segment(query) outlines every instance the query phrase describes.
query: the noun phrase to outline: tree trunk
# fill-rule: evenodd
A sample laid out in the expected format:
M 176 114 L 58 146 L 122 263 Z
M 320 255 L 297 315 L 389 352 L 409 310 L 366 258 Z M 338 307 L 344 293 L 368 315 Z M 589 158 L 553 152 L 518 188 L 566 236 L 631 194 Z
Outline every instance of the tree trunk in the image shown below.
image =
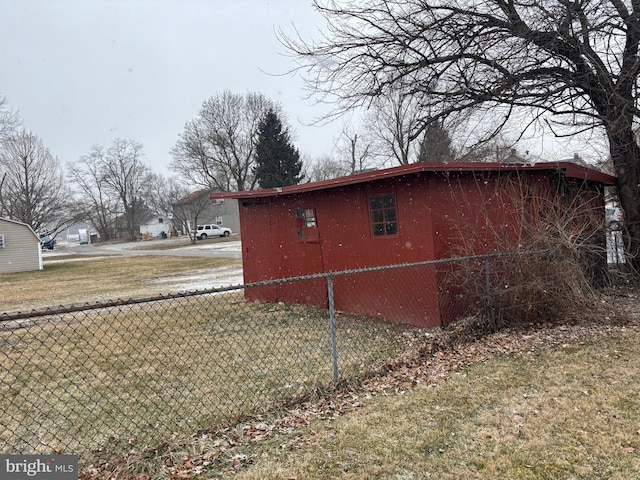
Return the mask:
M 636 272 L 640 272 L 640 174 L 639 170 L 640 156 L 640 148 L 636 142 L 632 129 L 612 129 L 608 131 L 610 146 L 610 151 L 617 177 L 618 194 L 624 214 L 624 233 L 626 237 L 626 251 L 629 261 L 634 268 Z

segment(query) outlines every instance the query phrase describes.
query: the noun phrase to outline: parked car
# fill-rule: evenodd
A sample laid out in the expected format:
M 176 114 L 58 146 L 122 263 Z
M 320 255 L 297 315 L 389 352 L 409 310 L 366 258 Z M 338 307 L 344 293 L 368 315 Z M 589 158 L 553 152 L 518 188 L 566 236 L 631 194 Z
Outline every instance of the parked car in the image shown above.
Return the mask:
M 623 213 L 619 207 L 605 207 L 605 220 L 607 229 L 612 230 L 618 230 L 621 228 L 623 221 Z
M 47 234 L 41 234 L 40 237 L 41 248 L 43 249 L 54 250 L 55 244 L 56 242 L 54 238 Z
M 223 237 L 227 237 L 231 235 L 232 231 L 230 228 L 225 227 L 215 224 L 209 224 L 205 225 L 198 225 L 196 234 L 197 238 L 203 239 L 203 240 L 213 236 Z

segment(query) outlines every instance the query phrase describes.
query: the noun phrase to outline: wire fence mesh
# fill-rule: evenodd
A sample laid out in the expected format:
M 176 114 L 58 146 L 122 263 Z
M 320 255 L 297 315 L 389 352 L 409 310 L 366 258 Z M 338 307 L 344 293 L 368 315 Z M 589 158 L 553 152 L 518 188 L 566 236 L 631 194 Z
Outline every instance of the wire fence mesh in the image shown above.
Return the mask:
M 145 448 L 176 434 L 185 435 L 308 393 L 317 384 L 327 384 L 335 379 L 335 365 L 340 378 L 351 377 L 393 355 L 401 348 L 400 327 L 348 314 L 336 314 L 332 325 L 328 309 L 306 305 L 248 300 L 244 291 L 274 288 L 278 282 L 267 282 L 259 285 L 234 287 L 156 298 L 53 309 L 25 314 L 0 314 L 0 443 L 4 454 L 20 453 L 25 454 L 58 452 L 77 453 L 85 463 L 93 450 L 135 443 L 138 448 Z M 327 288 L 314 278 L 289 280 L 315 297 L 323 295 L 313 289 Z
M 134 445 L 139 449 L 153 446 L 172 436 L 186 435 L 305 396 L 318 385 L 360 376 L 401 351 L 407 325 L 440 326 L 460 316 L 483 310 L 489 303 L 484 289 L 501 280 L 491 255 L 339 272 L 140 299 L 67 307 L 24 313 L 0 313 L 0 441 L 2 454 L 28 454 L 62 452 L 79 454 L 81 465 L 89 462 L 93 452 Z

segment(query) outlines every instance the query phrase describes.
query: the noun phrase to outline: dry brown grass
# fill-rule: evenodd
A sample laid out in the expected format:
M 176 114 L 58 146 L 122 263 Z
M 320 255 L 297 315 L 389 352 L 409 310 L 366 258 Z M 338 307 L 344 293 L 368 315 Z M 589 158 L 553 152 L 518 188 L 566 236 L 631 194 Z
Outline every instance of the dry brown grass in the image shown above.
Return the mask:
M 173 291 L 161 291 L 161 287 L 152 283 L 159 277 L 188 273 L 196 273 L 231 265 L 240 265 L 242 261 L 233 259 L 135 256 L 116 256 L 80 260 L 68 259 L 64 261 L 56 261 L 45 262 L 45 268 L 41 271 L 0 275 L 0 289 L 3 293 L 0 303 L 0 313 L 18 310 L 27 311 L 51 306 L 77 304 L 120 298 L 129 298 L 154 295 L 161 293 L 177 293 Z
M 313 421 L 308 427 L 278 434 L 261 442 L 238 446 L 233 452 L 244 466 L 237 478 L 456 479 L 633 478 L 640 466 L 640 442 L 637 376 L 640 372 L 640 333 L 632 333 L 570 344 L 540 353 L 502 357 L 461 370 L 449 383 L 404 392 L 396 396 L 358 397 L 353 415 Z M 71 442 L 88 432 L 79 448 L 105 446 L 104 439 L 133 417 L 136 402 L 146 412 L 168 403 L 167 419 L 175 406 L 165 401 L 167 392 L 176 390 L 194 406 L 181 411 L 180 435 L 187 435 L 222 418 L 212 413 L 220 398 L 244 398 L 246 385 L 256 380 L 268 385 L 230 415 L 281 399 L 262 394 L 281 375 L 299 377 L 331 376 L 327 349 L 318 348 L 318 333 L 301 327 L 318 322 L 326 325 L 326 318 L 297 306 L 247 304 L 238 296 L 214 312 L 190 306 L 190 323 L 184 324 L 173 308 L 151 313 L 148 323 L 126 315 L 95 318 L 85 324 L 43 325 L 22 332 L 18 342 L 4 342 L 21 348 L 1 360 L 15 363 L 4 373 L 1 409 L 13 428 L 30 423 L 41 436 L 20 440 L 40 442 L 44 452 L 56 447 L 46 436 L 47 427 L 63 431 Z M 138 279 L 177 271 L 163 265 L 146 266 L 149 257 L 100 260 L 103 282 L 92 280 L 97 270 L 65 266 L 58 273 L 81 272 L 90 290 L 109 292 L 123 285 L 145 289 Z M 344 341 L 359 349 L 359 355 L 344 368 L 352 372 L 390 355 L 395 332 L 375 323 L 373 329 L 348 328 Z M 167 457 L 158 456 L 131 468 L 137 473 L 147 471 L 152 478 L 166 478 L 162 466 Z M 216 369 L 240 371 L 243 377 L 192 389 L 202 376 L 219 379 L 222 371 Z M 177 436 L 154 426 L 156 438 L 177 446 Z M 230 470 L 205 468 L 198 478 L 219 478 Z M 78 299 L 86 299 L 83 282 L 66 284 L 65 290 L 74 289 Z M 143 445 L 119 437 L 119 444 L 106 447 L 142 449 Z M 207 350 L 172 341 L 198 337 Z M 269 357 L 269 367 L 255 369 L 255 355 Z M 302 353 L 310 362 L 289 367 L 288 360 Z M 30 345 L 29 336 L 48 339 L 40 344 Z M 14 435 L 1 439 L 4 443 L 17 441 Z M 159 358 L 173 359 L 160 368 Z M 193 449 L 208 449 L 208 445 L 192 444 Z M 183 265 L 192 258 L 174 260 Z M 251 332 L 250 341 L 240 333 Z M 311 349 L 301 353 L 299 344 Z M 202 353 L 215 352 L 215 359 Z M 192 259 L 200 265 L 204 259 Z
M 539 353 L 500 357 L 459 372 L 448 383 L 433 387 L 422 387 L 402 395 L 359 399 L 363 406 L 354 413 L 335 419 L 312 422 L 308 427 L 295 431 L 295 437 L 282 435 L 235 453 L 251 459 L 245 469 L 234 477 L 240 479 L 337 479 L 603 479 L 635 479 L 640 468 L 640 432 L 637 421 L 640 413 L 638 377 L 640 370 L 640 333 L 629 333 L 567 345 Z M 220 478 L 213 472 L 198 478 Z
M 177 435 L 187 436 L 197 430 L 211 428 L 232 417 L 263 409 L 311 390 L 315 383 L 326 384 L 332 380 L 332 360 L 327 311 L 308 307 L 247 303 L 240 292 L 223 295 L 211 295 L 89 312 L 88 316 L 70 314 L 28 327 L 0 333 L 0 425 L 0 442 L 13 451 L 64 452 L 80 454 L 84 465 L 95 448 L 119 455 L 132 449 L 144 449 L 169 440 Z M 377 323 L 361 323 L 351 319 L 348 328 L 339 328 L 340 373 L 347 376 L 357 374 L 363 365 L 373 365 L 391 356 L 399 345 L 397 333 L 390 327 Z

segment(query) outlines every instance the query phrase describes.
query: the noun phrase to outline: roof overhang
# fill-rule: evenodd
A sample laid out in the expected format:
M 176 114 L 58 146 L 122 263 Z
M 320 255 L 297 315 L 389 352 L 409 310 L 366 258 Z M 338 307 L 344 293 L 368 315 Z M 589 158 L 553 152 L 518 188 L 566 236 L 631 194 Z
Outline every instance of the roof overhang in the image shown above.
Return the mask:
M 595 169 L 587 167 L 571 162 L 542 162 L 531 164 L 501 163 L 491 162 L 419 162 L 411 164 L 356 174 L 328 180 L 284 187 L 235 192 L 215 192 L 210 195 L 210 199 L 229 198 L 242 199 L 276 197 L 324 190 L 420 173 L 439 173 L 484 172 L 522 172 L 541 171 L 560 172 L 570 178 L 599 183 L 607 186 L 616 185 L 616 177 L 610 175 Z
M 25 223 L 17 221 L 2 217 L 0 217 L 0 221 L 8 222 L 11 223 L 25 227 L 31 232 L 36 239 L 40 242 L 40 238 L 32 228 L 31 226 Z

